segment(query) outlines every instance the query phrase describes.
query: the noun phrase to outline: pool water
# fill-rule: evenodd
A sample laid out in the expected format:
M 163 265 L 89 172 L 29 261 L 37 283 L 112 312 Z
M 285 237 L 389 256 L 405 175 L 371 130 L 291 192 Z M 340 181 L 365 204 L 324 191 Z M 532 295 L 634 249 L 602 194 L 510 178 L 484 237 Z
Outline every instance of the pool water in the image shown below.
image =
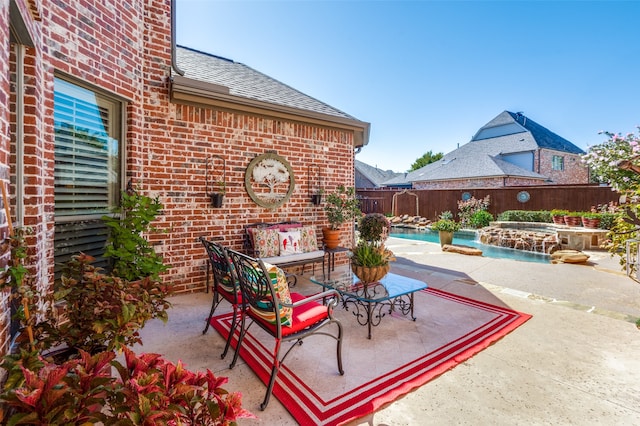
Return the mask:
M 453 244 L 464 245 L 480 249 L 485 257 L 498 258 L 539 263 L 549 263 L 550 259 L 549 255 L 533 252 L 482 244 L 475 239 L 475 234 L 470 232 L 455 232 L 454 237 Z M 433 232 L 429 230 L 420 230 L 401 228 L 394 228 L 390 234 L 391 237 L 431 242 L 439 244 L 439 237 L 437 232 Z

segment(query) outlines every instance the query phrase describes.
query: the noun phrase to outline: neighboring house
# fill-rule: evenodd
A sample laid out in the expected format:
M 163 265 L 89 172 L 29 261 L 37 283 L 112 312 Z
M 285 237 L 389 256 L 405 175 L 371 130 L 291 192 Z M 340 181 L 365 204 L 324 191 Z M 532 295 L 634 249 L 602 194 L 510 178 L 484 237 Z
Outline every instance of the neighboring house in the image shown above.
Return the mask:
M 383 183 L 399 176 L 404 176 L 404 173 L 398 173 L 391 170 L 383 170 L 373 166 L 371 166 L 358 160 L 355 160 L 355 185 L 356 189 L 367 189 L 383 187 Z
M 241 63 L 174 45 L 172 23 L 172 0 L 147 0 L 143 2 L 84 0 L 65 2 L 49 0 L 9 0 L 0 3 L 0 39 L 5 41 L 0 52 L 0 181 L 7 189 L 6 208 L 14 226 L 28 226 L 33 232 L 27 237 L 31 255 L 28 265 L 42 294 L 52 290 L 57 265 L 80 251 L 100 256 L 105 238 L 101 217 L 117 205 L 120 192 L 129 185 L 146 195 L 157 196 L 165 208 L 156 226 L 169 230 L 150 239 L 171 267 L 163 278 L 177 291 L 204 290 L 207 264 L 199 236 L 220 237 L 230 248 L 241 249 L 245 224 L 298 219 L 320 227 L 327 224 L 324 209 L 311 203 L 308 187 L 321 173 L 323 190 L 331 191 L 339 184 L 354 185 L 354 151 L 368 142 L 369 124 L 302 93 Z M 270 208 L 259 205 L 245 184 L 245 173 L 256 156 L 276 154 L 290 165 L 289 198 L 284 204 Z M 11 335 L 6 293 L 0 296 L 0 354 L 6 352 Z M 222 208 L 214 208 L 209 197 L 213 182 L 224 181 L 226 192 Z M 6 236 L 10 220 L 0 214 L 0 231 Z M 7 252 L 0 259 L 6 266 Z
M 504 111 L 480 129 L 471 141 L 455 150 L 444 155 L 442 159 L 407 174 L 406 179 L 415 189 L 457 189 L 484 188 L 535 185 L 581 184 L 589 183 L 588 169 L 581 162 L 581 155 L 584 151 L 570 142 L 540 125 L 522 114 Z

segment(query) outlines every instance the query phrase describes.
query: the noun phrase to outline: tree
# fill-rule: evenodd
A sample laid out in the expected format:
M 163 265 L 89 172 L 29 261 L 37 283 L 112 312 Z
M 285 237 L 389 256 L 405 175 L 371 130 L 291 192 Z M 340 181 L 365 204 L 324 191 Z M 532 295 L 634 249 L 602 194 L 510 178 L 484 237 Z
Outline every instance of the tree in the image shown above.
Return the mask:
M 416 160 L 411 166 L 409 171 L 413 171 L 423 167 L 429 164 L 437 161 L 443 158 L 444 153 L 440 152 L 435 154 L 430 150 L 421 157 Z

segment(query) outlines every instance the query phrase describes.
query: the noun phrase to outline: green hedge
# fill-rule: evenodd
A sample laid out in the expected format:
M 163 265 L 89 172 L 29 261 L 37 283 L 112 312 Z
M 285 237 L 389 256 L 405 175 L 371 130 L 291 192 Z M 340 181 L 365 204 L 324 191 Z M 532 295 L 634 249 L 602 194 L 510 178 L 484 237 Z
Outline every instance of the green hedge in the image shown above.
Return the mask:
M 530 222 L 535 222 L 552 223 L 553 221 L 550 211 L 537 211 L 515 210 L 508 210 L 499 214 L 497 220 L 500 221 Z

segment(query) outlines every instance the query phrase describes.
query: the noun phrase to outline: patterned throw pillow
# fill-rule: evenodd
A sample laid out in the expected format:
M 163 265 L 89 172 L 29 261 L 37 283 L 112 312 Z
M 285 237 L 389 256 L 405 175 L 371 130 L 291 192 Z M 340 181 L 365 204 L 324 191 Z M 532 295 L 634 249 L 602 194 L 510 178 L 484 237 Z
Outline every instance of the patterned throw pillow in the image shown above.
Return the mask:
M 258 257 L 271 257 L 279 255 L 279 237 L 277 229 L 256 229 L 253 231 L 254 239 L 254 247 L 257 251 Z
M 318 250 L 316 230 L 315 226 L 305 226 L 300 229 L 300 241 L 301 251 L 305 253 Z
M 284 271 L 276 266 L 266 263 L 265 265 L 275 291 L 281 303 L 288 304 L 292 303 L 288 285 Z M 282 325 L 290 326 L 292 323 L 292 319 L 293 309 L 290 307 L 285 307 L 281 304 L 279 307 L 279 319 Z M 265 310 L 257 309 L 252 306 L 251 310 L 258 316 L 271 324 L 275 324 L 276 318 L 272 310 Z M 271 300 L 265 300 L 264 305 L 266 309 Z
M 279 255 L 281 256 L 299 253 L 303 252 L 302 251 L 300 245 L 300 231 L 288 231 L 286 232 L 279 232 Z

